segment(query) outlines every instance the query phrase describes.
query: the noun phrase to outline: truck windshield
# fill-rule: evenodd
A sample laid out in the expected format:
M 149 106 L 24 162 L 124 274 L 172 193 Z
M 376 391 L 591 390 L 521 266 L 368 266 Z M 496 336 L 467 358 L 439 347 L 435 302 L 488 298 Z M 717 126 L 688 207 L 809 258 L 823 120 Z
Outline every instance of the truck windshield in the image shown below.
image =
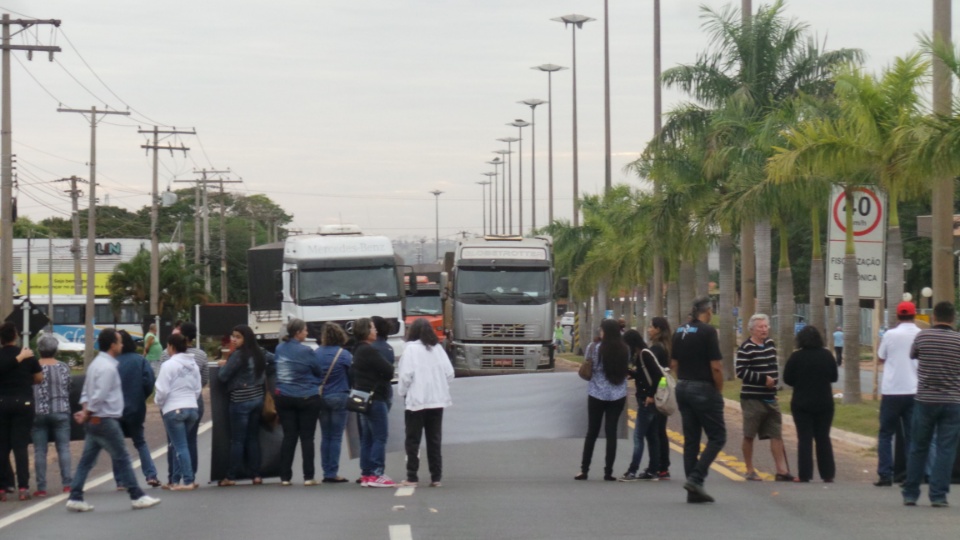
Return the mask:
M 359 267 L 312 269 L 300 269 L 299 274 L 299 305 L 328 305 L 395 302 L 399 299 L 398 285 L 395 266 L 379 266 L 377 267 Z
M 543 304 L 551 301 L 551 277 L 549 269 L 539 268 L 499 268 L 487 269 L 459 268 L 457 276 L 456 294 L 459 301 L 470 304 L 497 304 L 506 305 Z
M 440 315 L 442 312 L 442 307 L 438 291 L 431 291 L 426 293 L 419 293 L 415 296 L 408 296 L 406 299 L 406 311 L 408 315 Z

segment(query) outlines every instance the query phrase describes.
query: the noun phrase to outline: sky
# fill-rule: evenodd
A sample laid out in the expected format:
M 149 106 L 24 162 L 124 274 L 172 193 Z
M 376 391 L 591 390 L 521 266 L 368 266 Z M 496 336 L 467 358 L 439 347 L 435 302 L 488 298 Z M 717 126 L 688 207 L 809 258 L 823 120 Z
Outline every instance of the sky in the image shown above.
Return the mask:
M 57 108 L 130 110 L 131 116 L 108 115 L 98 124 L 96 165 L 99 200 L 134 211 L 149 203 L 153 160 L 140 146 L 148 142 L 138 129 L 196 130 L 197 135 L 171 136 L 160 143 L 189 146 L 189 152 L 160 152 L 160 189 L 188 187 L 173 180 L 195 180 L 197 169 L 231 170 L 229 191 L 266 194 L 294 217 L 291 227 L 310 233 L 323 224 L 354 223 L 367 233 L 400 238 L 433 238 L 437 219 L 441 239 L 483 231 L 483 173 L 495 170 L 488 162 L 508 146 L 497 138 L 518 136 L 515 119 L 531 120 L 530 108 L 517 102 L 530 98 L 548 99 L 547 74 L 529 68 L 546 62 L 571 67 L 571 30 L 549 19 L 575 12 L 597 18 L 576 32 L 580 193 L 599 193 L 604 186 L 603 3 L 595 0 L 278 0 L 268 3 L 239 0 L 132 2 L 125 0 L 0 0 L 0 14 L 62 21 L 59 30 L 40 24 L 13 38 L 12 42 L 62 46 L 52 64 L 44 53 L 12 53 L 12 134 L 20 186 L 19 213 L 34 219 L 70 215 L 70 200 L 57 180 L 71 175 L 89 178 L 90 130 L 86 115 L 57 112 Z M 653 0 L 609 0 L 613 183 L 645 185 L 624 167 L 636 159 L 653 133 Z M 787 4 L 786 15 L 804 22 L 828 48 L 857 47 L 866 52 L 868 69 L 876 71 L 917 47 L 917 36 L 932 28 L 932 0 L 794 0 Z M 700 5 L 723 10 L 727 1 L 662 0 L 662 68 L 692 62 L 710 43 L 702 28 Z M 553 151 L 555 219 L 571 219 L 573 200 L 571 70 L 553 74 Z M 547 224 L 547 105 L 536 108 L 536 225 Z M 523 130 L 524 229 L 531 225 L 531 127 Z M 519 155 L 513 153 L 514 231 L 519 227 Z M 664 112 L 689 99 L 677 91 L 664 89 Z

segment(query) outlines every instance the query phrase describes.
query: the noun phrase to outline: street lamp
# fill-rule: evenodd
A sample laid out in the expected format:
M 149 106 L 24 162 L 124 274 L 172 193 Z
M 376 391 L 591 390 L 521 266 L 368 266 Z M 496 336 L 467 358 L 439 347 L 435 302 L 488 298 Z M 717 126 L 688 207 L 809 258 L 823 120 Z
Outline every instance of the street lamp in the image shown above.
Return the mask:
M 486 204 L 487 190 L 487 186 L 493 182 L 490 179 L 485 181 L 479 181 L 475 183 L 481 185 L 483 193 L 482 196 L 482 200 L 483 208 L 482 212 L 483 228 L 483 233 L 485 237 L 487 234 L 487 220 L 486 222 L 487 215 Z M 491 176 L 495 175 L 497 173 L 491 173 L 483 173 L 484 175 Z
M 526 105 L 531 108 L 531 120 L 530 124 L 531 128 L 531 232 L 536 231 L 536 194 L 535 173 L 536 169 L 535 165 L 536 161 L 535 146 L 535 108 L 539 105 L 547 103 L 546 101 L 536 98 L 532 98 L 518 102 Z
M 522 186 L 522 129 L 532 124 L 521 119 L 516 119 L 512 122 L 507 124 L 518 128 L 518 152 L 519 160 L 518 169 L 519 173 L 518 196 L 518 212 L 519 216 L 517 233 L 522 236 L 523 232 L 522 205 L 523 207 Z
M 507 234 L 507 169 L 507 165 L 506 161 L 502 161 L 500 190 L 501 202 L 501 210 L 500 230 L 501 234 Z M 498 150 L 493 152 L 502 156 L 501 160 L 506 160 L 513 152 L 509 150 Z
M 548 74 L 548 98 L 547 102 L 548 106 L 548 189 L 549 193 L 548 214 L 548 222 L 552 223 L 554 219 L 553 212 L 554 197 L 553 192 L 553 158 L 552 135 L 552 74 L 557 71 L 563 70 L 568 68 L 553 64 L 543 64 L 532 68 Z
M 482 173 L 488 176 L 492 176 L 492 188 L 490 193 L 491 201 L 490 209 L 491 215 L 490 222 L 490 226 L 492 234 L 498 234 L 499 217 L 499 213 L 497 209 L 498 205 L 498 189 L 497 184 L 498 178 L 498 166 L 504 164 L 500 157 L 496 157 L 493 160 L 485 162 L 494 166 L 494 171 L 492 175 L 486 173 Z
M 435 189 L 435 190 L 428 192 L 435 196 L 435 237 L 436 257 L 436 261 L 439 261 L 439 197 L 443 192 Z
M 512 209 L 512 143 L 517 142 L 521 139 L 513 137 L 503 137 L 496 140 L 508 143 L 507 156 L 508 163 L 507 167 L 508 171 L 506 197 L 506 206 L 505 210 L 508 216 L 505 221 L 506 231 L 507 234 L 513 234 L 512 223 L 513 214 Z
M 605 144 L 605 192 L 607 192 L 612 188 L 611 163 L 611 127 L 610 86 L 609 42 L 609 29 L 608 0 L 604 0 L 604 93 Z
M 573 227 L 579 226 L 579 214 L 578 157 L 577 122 L 576 62 L 576 29 L 582 28 L 583 24 L 595 20 L 587 16 L 575 14 L 572 14 L 550 19 L 559 22 L 563 22 L 565 26 L 571 26 L 572 30 L 572 77 L 573 81 L 572 85 L 573 119 L 573 177 Z

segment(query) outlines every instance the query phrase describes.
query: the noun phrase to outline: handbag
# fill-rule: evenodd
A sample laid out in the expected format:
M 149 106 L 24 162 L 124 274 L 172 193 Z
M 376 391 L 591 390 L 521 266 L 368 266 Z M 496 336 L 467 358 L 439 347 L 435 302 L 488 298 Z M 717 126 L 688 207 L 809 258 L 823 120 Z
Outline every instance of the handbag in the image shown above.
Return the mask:
M 340 355 L 343 351 L 342 346 L 338 351 L 333 360 L 318 390 L 318 395 L 322 397 L 323 393 L 324 387 Z
M 586 359 L 586 357 L 579 367 L 578 374 L 580 378 L 586 381 L 590 381 L 592 378 L 593 367 L 593 363 L 592 359 Z
M 266 429 L 270 430 L 278 424 L 278 414 L 273 396 L 270 392 L 268 387 L 264 384 L 264 393 L 263 406 L 261 418 L 261 423 Z
M 367 414 L 370 408 L 374 392 L 367 392 L 356 389 L 351 389 L 345 405 L 346 409 L 361 414 Z
M 654 361 L 653 363 L 661 370 L 662 376 L 654 397 L 655 406 L 660 413 L 666 416 L 674 414 L 678 409 L 675 392 L 676 381 L 670 373 L 669 368 L 663 368 L 649 349 L 644 349 L 641 353 L 646 352 L 650 354 Z M 641 364 L 646 374 L 646 368 L 641 359 Z M 648 381 L 650 381 L 649 374 L 647 374 Z

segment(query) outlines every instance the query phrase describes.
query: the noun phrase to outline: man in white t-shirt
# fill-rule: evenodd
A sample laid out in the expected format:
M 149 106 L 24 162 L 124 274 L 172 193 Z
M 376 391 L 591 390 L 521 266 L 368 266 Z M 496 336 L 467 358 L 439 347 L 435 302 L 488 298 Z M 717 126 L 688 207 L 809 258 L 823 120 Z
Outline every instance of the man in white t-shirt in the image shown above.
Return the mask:
M 911 421 L 917 387 L 917 361 L 910 358 L 910 351 L 916 335 L 920 332 L 920 328 L 914 323 L 916 312 L 915 306 L 910 302 L 901 302 L 897 307 L 898 326 L 884 333 L 877 354 L 879 362 L 885 364 L 881 386 L 880 425 L 878 439 L 878 480 L 873 485 L 880 487 L 892 486 L 894 473 L 893 466 L 893 438 L 898 426 L 902 427 L 904 448 L 910 448 Z

